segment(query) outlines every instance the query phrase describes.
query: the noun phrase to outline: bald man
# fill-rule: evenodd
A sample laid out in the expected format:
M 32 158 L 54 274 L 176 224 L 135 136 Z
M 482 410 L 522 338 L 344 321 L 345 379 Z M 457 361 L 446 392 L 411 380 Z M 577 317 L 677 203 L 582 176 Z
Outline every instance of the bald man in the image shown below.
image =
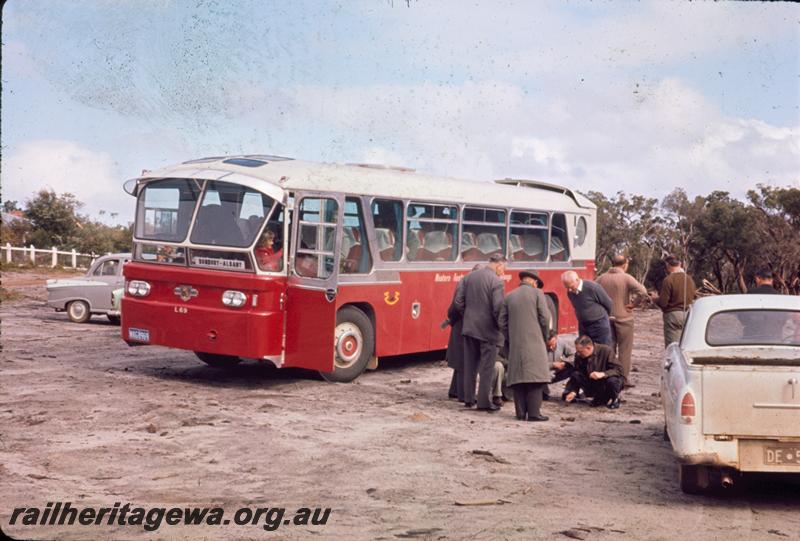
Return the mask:
M 594 343 L 609 345 L 613 345 L 609 317 L 613 309 L 613 302 L 603 288 L 595 282 L 588 280 L 582 280 L 575 271 L 570 270 L 563 273 L 561 278 L 564 286 L 567 290 L 569 299 L 575 311 L 579 326 L 579 334 L 589 336 Z

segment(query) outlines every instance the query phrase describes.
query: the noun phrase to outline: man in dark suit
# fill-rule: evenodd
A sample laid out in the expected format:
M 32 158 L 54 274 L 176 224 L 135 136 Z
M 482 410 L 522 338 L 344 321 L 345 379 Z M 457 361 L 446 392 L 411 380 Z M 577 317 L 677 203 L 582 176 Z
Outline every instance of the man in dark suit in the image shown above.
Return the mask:
M 773 281 L 773 274 L 771 270 L 765 266 L 756 271 L 755 276 L 756 287 L 750 290 L 748 293 L 755 294 L 781 294 L 774 288 Z
M 463 355 L 464 401 L 466 407 L 471 407 L 476 404 L 475 388 L 478 377 L 477 408 L 482 411 L 493 412 L 501 409 L 491 402 L 491 391 L 494 365 L 500 340 L 499 317 L 504 298 L 504 285 L 500 278 L 505 272 L 506 258 L 500 255 L 492 255 L 485 267 L 469 274 L 462 279 L 464 285 L 457 293 L 455 301 L 456 312 L 462 316 Z
M 449 325 L 451 329 L 446 355 L 447 364 L 453 371 L 450 388 L 448 394 L 449 398 L 455 398 L 464 403 L 463 380 L 463 357 L 462 316 L 456 311 L 455 301 L 465 282 L 462 278 L 455 287 L 453 298 L 447 312 L 447 317 L 442 324 L 442 329 Z M 473 267 L 472 271 L 478 270 L 482 265 L 478 264 Z
M 611 409 L 617 409 L 621 405 L 619 396 L 624 384 L 624 378 L 621 365 L 616 362 L 611 346 L 601 344 L 595 344 L 589 336 L 579 336 L 575 343 L 575 368 L 565 388 L 565 402 L 572 402 L 582 388 L 584 395 L 594 397 L 590 405 L 595 406 L 606 405 Z

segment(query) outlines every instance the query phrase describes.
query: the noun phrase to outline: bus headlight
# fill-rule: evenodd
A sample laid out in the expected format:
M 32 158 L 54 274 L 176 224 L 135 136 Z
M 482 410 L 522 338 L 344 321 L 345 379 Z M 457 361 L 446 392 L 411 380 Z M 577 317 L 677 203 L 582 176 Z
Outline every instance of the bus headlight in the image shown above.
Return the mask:
M 247 297 L 243 292 L 232 290 L 228 290 L 223 293 L 222 298 L 222 303 L 227 306 L 234 307 L 238 308 L 244 305 L 246 301 Z
M 148 282 L 139 280 L 132 280 L 128 283 L 127 290 L 128 294 L 138 297 L 144 297 L 150 294 L 151 287 Z

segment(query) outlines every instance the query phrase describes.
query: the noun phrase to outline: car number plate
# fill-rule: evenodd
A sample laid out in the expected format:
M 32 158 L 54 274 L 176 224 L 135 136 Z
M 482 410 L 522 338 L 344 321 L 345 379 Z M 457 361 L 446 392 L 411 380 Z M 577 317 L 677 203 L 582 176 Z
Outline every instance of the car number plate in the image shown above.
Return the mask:
M 148 343 L 150 341 L 149 336 L 149 330 L 133 328 L 129 328 L 128 331 L 129 340 L 131 340 Z
M 800 466 L 800 446 L 778 446 L 774 447 L 764 447 L 764 465 L 795 465 Z

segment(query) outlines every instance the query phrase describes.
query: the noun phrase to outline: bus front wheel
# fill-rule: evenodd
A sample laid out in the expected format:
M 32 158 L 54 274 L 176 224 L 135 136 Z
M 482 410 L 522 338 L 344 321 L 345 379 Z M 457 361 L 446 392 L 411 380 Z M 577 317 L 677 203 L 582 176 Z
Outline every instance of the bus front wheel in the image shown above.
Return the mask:
M 374 331 L 371 321 L 365 313 L 353 306 L 347 306 L 338 311 L 334 336 L 334 366 L 332 372 L 320 372 L 321 376 L 328 381 L 337 382 L 350 382 L 357 378 L 365 369 L 374 351 Z
M 242 361 L 239 357 L 199 352 L 194 352 L 198 359 L 199 359 L 211 367 L 220 368 L 231 367 Z

